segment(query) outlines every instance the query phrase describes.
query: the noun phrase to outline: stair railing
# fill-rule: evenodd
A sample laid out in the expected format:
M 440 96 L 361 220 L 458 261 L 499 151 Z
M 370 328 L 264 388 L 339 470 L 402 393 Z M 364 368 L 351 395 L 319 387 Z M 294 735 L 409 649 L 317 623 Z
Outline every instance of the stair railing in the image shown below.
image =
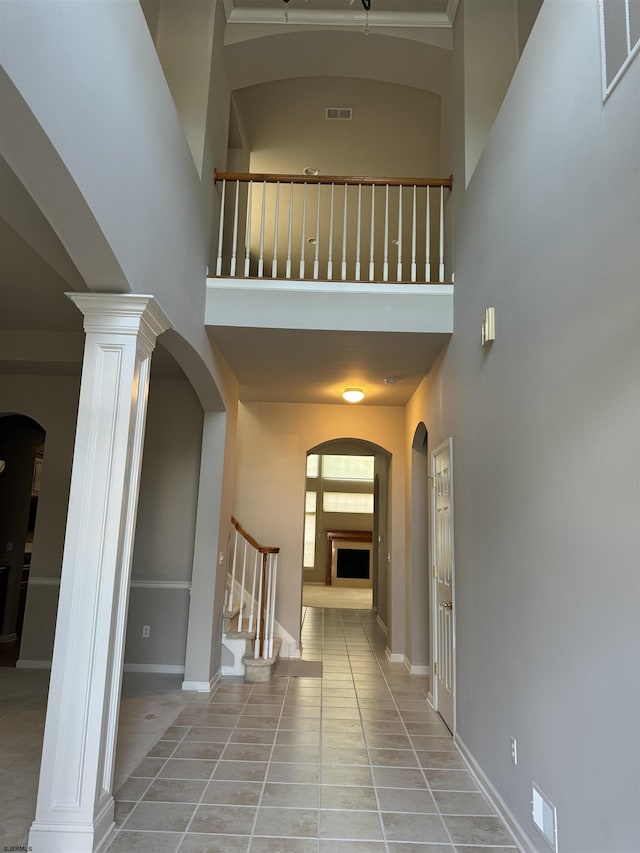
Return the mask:
M 250 279 L 282 279 L 422 284 L 447 282 L 445 271 L 445 200 L 452 187 L 452 178 L 386 178 L 216 172 L 213 181 L 220 186 L 220 211 L 215 276 Z
M 255 630 L 254 657 L 268 659 L 273 656 L 277 578 L 277 563 L 279 548 L 271 546 L 264 546 L 248 533 L 233 516 L 231 520 L 234 530 L 230 535 L 228 553 L 232 552 L 231 571 L 228 576 L 225 612 L 230 615 L 234 612 L 234 604 L 238 603 L 238 631 L 253 634 Z

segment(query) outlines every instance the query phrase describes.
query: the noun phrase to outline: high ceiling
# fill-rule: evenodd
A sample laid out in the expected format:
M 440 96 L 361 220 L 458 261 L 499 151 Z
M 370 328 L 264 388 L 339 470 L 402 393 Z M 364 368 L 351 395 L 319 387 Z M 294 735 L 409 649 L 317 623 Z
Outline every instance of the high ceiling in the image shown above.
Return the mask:
M 362 34 L 363 10 L 359 0 L 290 0 L 288 7 L 290 19 L 298 12 L 308 16 L 295 39 L 289 39 L 289 30 L 280 33 L 283 0 L 225 0 L 226 13 L 231 22 L 257 15 L 266 26 L 229 26 L 248 35 L 235 35 L 225 47 L 227 67 L 232 90 L 300 76 L 320 80 L 322 74 L 351 79 L 349 94 L 354 96 L 353 107 L 359 105 L 354 79 L 388 80 L 388 92 L 378 91 L 378 110 L 397 100 L 392 93 L 398 84 L 423 91 L 411 97 L 438 98 L 425 92 L 438 92 L 449 53 L 445 17 L 455 11 L 455 0 L 372 0 L 371 26 L 388 26 L 391 18 L 401 27 L 407 21 L 402 16 L 419 16 L 423 27 L 428 15 L 434 30 L 404 30 L 408 38 L 388 38 L 378 29 L 368 38 Z M 331 402 L 344 381 L 361 384 L 372 390 L 367 402 L 382 405 L 404 404 L 444 343 L 444 336 L 408 335 L 401 339 L 389 334 L 247 330 L 209 329 L 209 334 L 215 339 L 241 384 L 241 397 L 247 400 L 317 402 Z M 5 161 L 0 161 L 0 304 L 0 372 L 78 375 L 82 356 L 82 317 L 64 293 L 86 289 L 85 283 L 55 232 Z M 153 359 L 154 375 L 177 377 L 184 374 L 160 342 Z M 255 146 L 263 144 L 253 122 L 247 119 L 247 129 Z M 397 139 L 409 132 L 397 125 L 394 132 Z M 343 17 L 333 26 L 346 12 L 357 24 L 357 30 Z M 309 99 L 309 87 L 301 86 L 300 97 Z M 383 380 L 391 375 L 399 381 L 386 387 Z M 251 107 L 251 91 L 245 90 L 244 100 Z M 410 33 L 423 33 L 420 43 Z M 398 148 L 390 136 L 391 149 Z M 328 95 L 332 80 L 326 81 Z M 305 24 L 325 24 L 319 28 Z

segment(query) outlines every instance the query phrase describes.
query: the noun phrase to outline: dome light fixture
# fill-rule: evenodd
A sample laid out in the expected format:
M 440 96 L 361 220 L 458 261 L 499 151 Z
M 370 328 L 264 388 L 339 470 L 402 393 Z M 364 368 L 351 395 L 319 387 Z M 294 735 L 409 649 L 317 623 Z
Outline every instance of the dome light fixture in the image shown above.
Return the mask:
M 364 391 L 360 388 L 350 387 L 343 390 L 342 396 L 344 400 L 350 403 L 357 403 L 361 401 L 365 396 Z

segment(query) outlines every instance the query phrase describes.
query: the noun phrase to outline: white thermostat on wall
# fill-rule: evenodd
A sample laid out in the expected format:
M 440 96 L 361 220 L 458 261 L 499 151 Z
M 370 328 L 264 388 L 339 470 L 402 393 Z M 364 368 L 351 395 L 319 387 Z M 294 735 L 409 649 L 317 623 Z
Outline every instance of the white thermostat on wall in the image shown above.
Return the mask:
M 495 340 L 495 307 L 490 307 L 485 310 L 482 323 L 482 347 L 486 346 Z

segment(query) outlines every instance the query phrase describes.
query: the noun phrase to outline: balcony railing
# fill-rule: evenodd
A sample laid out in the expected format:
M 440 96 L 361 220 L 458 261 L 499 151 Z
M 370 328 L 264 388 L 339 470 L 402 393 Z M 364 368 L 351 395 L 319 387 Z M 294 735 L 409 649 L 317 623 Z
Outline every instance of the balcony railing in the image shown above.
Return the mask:
M 216 271 L 217 277 L 327 281 L 419 283 L 443 283 L 447 280 L 445 270 L 445 202 L 452 185 L 452 179 L 426 179 L 280 175 L 216 172 L 213 179 L 220 185 L 220 214 Z

